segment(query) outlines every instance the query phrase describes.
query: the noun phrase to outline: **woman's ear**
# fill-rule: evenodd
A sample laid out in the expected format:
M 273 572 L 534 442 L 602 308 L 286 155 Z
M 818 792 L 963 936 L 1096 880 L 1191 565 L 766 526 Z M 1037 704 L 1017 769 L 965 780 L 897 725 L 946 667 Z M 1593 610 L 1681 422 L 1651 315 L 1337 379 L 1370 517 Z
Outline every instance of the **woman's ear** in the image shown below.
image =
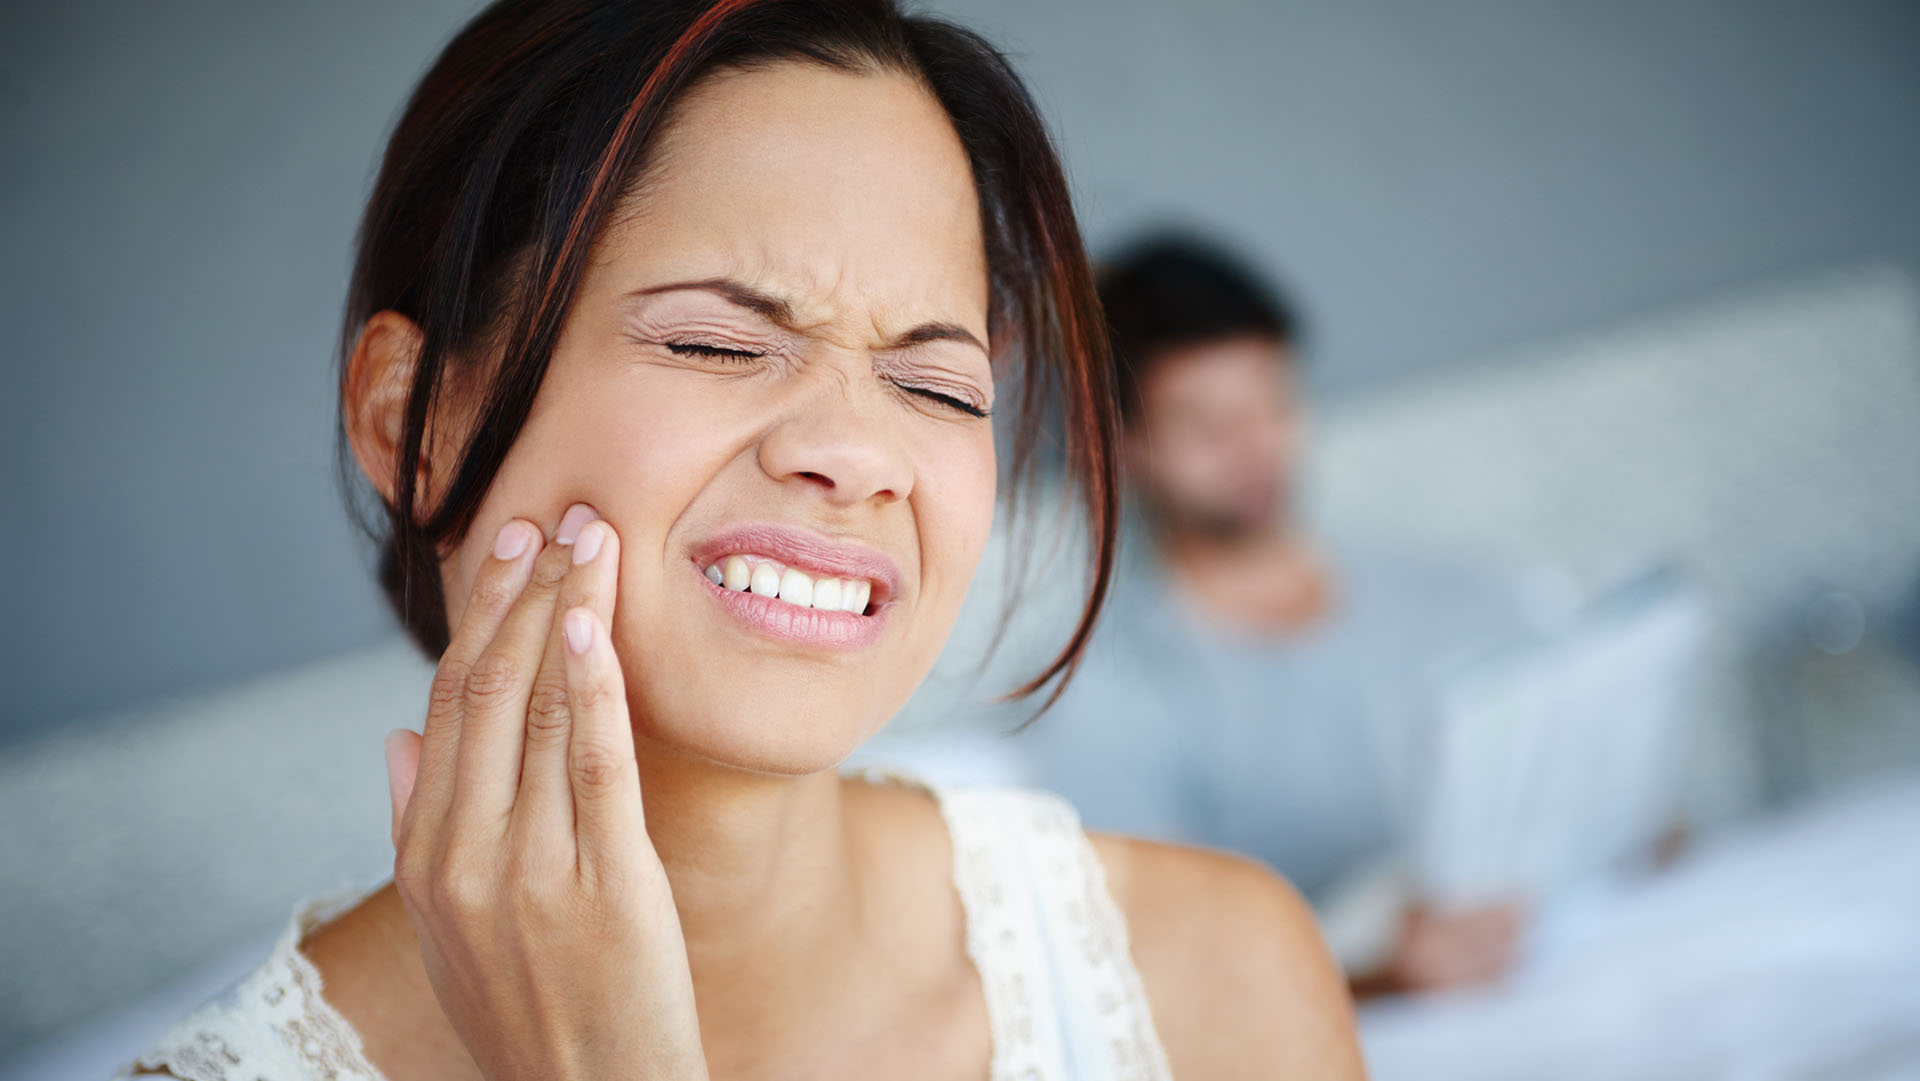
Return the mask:
M 349 355 L 343 389 L 343 414 L 349 440 L 355 459 L 389 507 L 394 505 L 398 495 L 396 470 L 400 459 L 407 404 L 423 337 L 417 325 L 396 311 L 384 310 L 373 315 L 363 327 Z M 430 504 L 426 490 L 430 464 L 424 452 L 417 466 L 415 482 L 417 503 Z

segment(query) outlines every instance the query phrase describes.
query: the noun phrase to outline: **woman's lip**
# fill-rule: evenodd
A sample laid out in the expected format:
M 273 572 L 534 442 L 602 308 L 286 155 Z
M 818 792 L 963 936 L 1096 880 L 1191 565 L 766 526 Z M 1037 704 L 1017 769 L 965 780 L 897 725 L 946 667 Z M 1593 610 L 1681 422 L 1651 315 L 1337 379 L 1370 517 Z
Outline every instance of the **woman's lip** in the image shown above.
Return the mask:
M 792 604 L 748 591 L 731 590 L 707 578 L 699 562 L 689 562 L 696 583 L 732 614 L 752 628 L 775 638 L 797 644 L 839 650 L 859 650 L 872 645 L 878 638 L 890 606 L 874 605 L 871 615 L 797 607 Z
M 690 555 L 700 571 L 734 554 L 757 554 L 817 577 L 861 578 L 873 582 L 870 603 L 876 611 L 897 593 L 900 576 L 895 562 L 871 547 L 775 523 L 757 522 L 727 527 L 693 544 Z

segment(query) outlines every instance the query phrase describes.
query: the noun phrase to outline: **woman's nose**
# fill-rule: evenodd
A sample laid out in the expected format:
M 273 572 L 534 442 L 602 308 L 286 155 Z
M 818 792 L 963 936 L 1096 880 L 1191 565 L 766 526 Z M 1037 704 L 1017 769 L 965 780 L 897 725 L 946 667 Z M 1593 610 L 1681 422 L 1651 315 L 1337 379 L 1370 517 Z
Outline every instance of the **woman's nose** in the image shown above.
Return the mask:
M 914 469 L 895 425 L 885 412 L 890 402 L 876 399 L 885 393 L 883 388 L 861 386 L 855 381 L 860 377 L 837 373 L 817 381 L 762 438 L 759 453 L 762 469 L 780 483 L 808 485 L 834 505 L 853 506 L 869 501 L 885 503 L 906 499 L 911 490 Z

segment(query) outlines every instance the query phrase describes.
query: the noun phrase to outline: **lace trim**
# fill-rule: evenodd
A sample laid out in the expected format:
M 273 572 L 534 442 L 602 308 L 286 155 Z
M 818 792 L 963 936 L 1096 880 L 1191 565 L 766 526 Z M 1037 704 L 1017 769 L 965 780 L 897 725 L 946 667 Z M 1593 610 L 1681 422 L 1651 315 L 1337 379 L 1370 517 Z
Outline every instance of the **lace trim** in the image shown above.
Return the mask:
M 296 904 L 287 925 L 271 953 L 260 966 L 180 1020 L 143 1054 L 123 1067 L 116 1077 L 151 1076 L 143 1071 L 166 1071 L 186 1081 L 387 1081 L 367 1059 L 359 1034 L 323 996 L 321 973 L 297 947 L 308 932 L 356 904 L 373 890 L 354 884 Z
M 1070 804 L 1053 794 L 1033 790 L 946 788 L 894 769 L 870 768 L 856 773 L 870 780 L 895 782 L 929 791 L 939 803 L 954 845 L 954 882 L 967 915 L 966 947 L 983 982 L 992 1040 L 991 1081 L 1029 1081 L 1070 1077 L 1111 1078 L 1117 1081 L 1169 1081 L 1172 1075 L 1131 950 L 1124 918 L 1112 896 L 1104 868 Z
M 989 1077 L 992 1081 L 1018 1081 L 1061 1076 L 1064 1058 L 1042 933 L 1034 905 L 1015 903 L 1020 898 L 1018 870 L 1009 866 L 1012 853 L 1005 835 L 973 793 L 926 786 L 939 803 L 953 841 L 953 881 L 966 913 L 966 949 L 982 980 L 991 1034 Z
M 1067 899 L 1065 912 L 1075 932 L 1088 980 L 1091 1002 L 1112 1053 L 1115 1081 L 1166 1081 L 1172 1077 L 1170 1063 L 1152 1020 L 1151 1009 L 1140 974 L 1132 959 L 1130 939 L 1125 919 L 1111 893 L 1103 865 L 1070 805 L 1048 796 L 1061 813 L 1049 815 L 1035 834 L 1040 844 L 1062 850 L 1047 864 L 1071 869 L 1060 884 Z

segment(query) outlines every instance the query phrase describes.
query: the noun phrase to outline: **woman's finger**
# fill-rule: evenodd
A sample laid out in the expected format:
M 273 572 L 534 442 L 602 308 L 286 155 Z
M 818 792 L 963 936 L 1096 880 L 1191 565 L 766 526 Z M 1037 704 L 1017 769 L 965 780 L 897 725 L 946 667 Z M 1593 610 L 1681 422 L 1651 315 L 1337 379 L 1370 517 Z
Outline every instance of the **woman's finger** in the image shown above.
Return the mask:
M 590 605 L 569 608 L 562 619 L 567 669 L 574 711 L 568 773 L 573 795 L 576 838 L 580 873 L 585 880 L 602 882 L 624 880 L 636 868 L 633 860 L 647 846 L 637 765 L 622 671 L 607 631 L 608 624 Z
M 435 822 L 443 819 L 451 799 L 468 683 L 473 664 L 492 640 L 526 585 L 543 535 L 538 527 L 522 518 L 507 522 L 496 536 L 495 543 L 475 575 L 468 602 L 435 671 L 409 799 L 401 810 L 413 821 L 427 815 Z M 396 827 L 396 846 L 401 830 Z
M 568 775 L 573 723 L 573 693 L 563 644 L 562 617 L 566 610 L 584 605 L 610 617 L 617 591 L 620 558 L 619 537 L 605 520 L 584 524 L 572 549 L 573 563 L 561 585 L 543 659 L 529 705 L 519 794 L 514 808 L 515 828 L 524 844 L 572 850 L 575 826 L 573 800 Z
M 564 516 L 553 539 L 534 560 L 530 579 L 491 641 L 475 660 L 468 676 L 449 819 L 483 831 L 503 828 L 511 811 L 519 781 L 521 752 L 531 690 L 542 658 L 560 582 L 571 565 L 572 542 L 579 528 L 594 512 L 583 504 L 574 504 Z

